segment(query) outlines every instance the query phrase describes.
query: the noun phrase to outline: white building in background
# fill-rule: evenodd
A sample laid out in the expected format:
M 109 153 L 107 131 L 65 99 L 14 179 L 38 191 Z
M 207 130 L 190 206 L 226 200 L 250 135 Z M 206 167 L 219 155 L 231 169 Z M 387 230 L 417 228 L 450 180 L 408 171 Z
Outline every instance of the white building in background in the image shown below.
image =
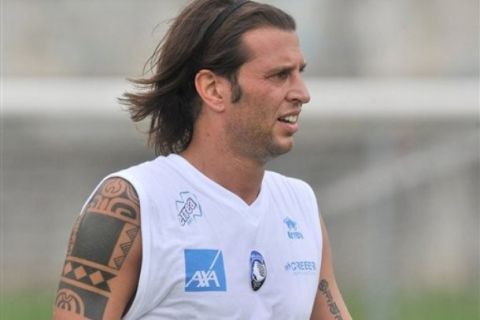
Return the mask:
M 446 287 L 465 288 L 478 279 L 479 175 L 478 82 L 470 80 L 342 80 L 308 79 L 307 84 L 312 93 L 312 102 L 304 107 L 301 129 L 294 152 L 272 162 L 271 168 L 308 180 L 317 191 L 322 211 L 329 225 L 338 273 L 349 288 L 362 288 L 373 282 L 378 289 Z M 64 240 L 68 235 L 73 219 L 85 198 L 100 179 L 111 171 L 154 156 L 145 149 L 144 134 L 136 130 L 116 100 L 129 86 L 125 80 L 110 78 L 2 78 L 3 151 L 5 224 L 4 237 L 10 251 L 6 253 L 2 268 L 16 275 L 6 278 L 14 285 L 48 281 L 57 275 L 50 272 L 63 256 Z M 35 280 L 25 276 L 41 251 L 51 256 L 35 274 Z M 46 218 L 57 223 L 54 231 L 46 233 L 38 228 Z M 32 243 L 42 246 L 29 253 Z M 22 200 L 25 194 L 30 195 L 27 202 Z

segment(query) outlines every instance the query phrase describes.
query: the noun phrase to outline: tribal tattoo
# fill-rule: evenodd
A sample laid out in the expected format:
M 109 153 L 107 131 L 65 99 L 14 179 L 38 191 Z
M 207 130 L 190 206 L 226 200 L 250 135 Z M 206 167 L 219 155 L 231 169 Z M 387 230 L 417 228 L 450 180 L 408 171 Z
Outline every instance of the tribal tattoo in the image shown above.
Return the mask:
M 335 320 L 343 320 L 343 318 L 339 309 L 336 303 L 334 302 L 333 297 L 330 290 L 328 281 L 324 279 L 322 279 L 319 284 L 318 289 L 326 298 L 330 313 L 333 315 Z
M 106 306 L 111 295 L 111 290 L 109 282 L 117 276 L 140 230 L 139 199 L 133 187 L 123 179 L 117 178 L 112 178 L 105 181 L 99 188 L 87 205 L 83 213 L 77 220 L 73 228 L 68 245 L 67 254 L 55 303 L 55 307 L 93 320 L 102 319 Z

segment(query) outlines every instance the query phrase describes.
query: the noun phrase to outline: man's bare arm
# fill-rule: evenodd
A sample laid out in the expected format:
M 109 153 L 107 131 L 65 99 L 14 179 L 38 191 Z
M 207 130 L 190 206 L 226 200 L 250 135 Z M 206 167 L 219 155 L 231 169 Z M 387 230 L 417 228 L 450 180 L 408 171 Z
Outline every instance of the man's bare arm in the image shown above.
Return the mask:
M 328 234 L 323 220 L 322 218 L 321 225 L 323 237 L 322 264 L 320 275 L 320 279 L 312 313 L 311 320 L 351 320 L 352 318 L 345 304 L 342 296 L 336 282 L 333 268 L 330 245 Z
M 141 262 L 140 210 L 138 197 L 133 187 L 126 181 L 120 178 L 110 178 L 103 183 L 87 205 L 73 227 L 62 272 L 60 283 L 54 305 L 54 320 L 75 319 L 90 319 L 94 320 L 109 319 L 120 319 L 126 310 L 134 295 L 136 290 Z

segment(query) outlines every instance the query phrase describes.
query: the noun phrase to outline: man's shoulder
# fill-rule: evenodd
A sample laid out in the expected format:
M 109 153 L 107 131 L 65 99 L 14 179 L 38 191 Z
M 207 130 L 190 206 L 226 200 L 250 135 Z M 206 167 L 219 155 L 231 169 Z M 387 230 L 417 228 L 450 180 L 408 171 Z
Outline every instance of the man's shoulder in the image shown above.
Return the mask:
M 272 183 L 286 185 L 290 186 L 294 188 L 306 189 L 310 189 L 311 191 L 311 186 L 305 181 L 301 179 L 294 177 L 289 176 L 273 171 L 266 170 L 264 178 L 266 183 Z
M 168 163 L 167 158 L 163 156 L 159 156 L 159 157 L 132 165 L 123 169 L 108 174 L 103 180 L 115 178 L 121 178 L 125 180 L 136 189 L 144 187 L 148 188 L 153 184 L 157 185 L 156 181 L 167 181 L 172 179 L 172 171 Z
M 167 171 L 168 166 L 167 161 L 167 157 L 163 156 L 158 156 L 156 158 L 137 163 L 120 170 L 112 173 L 111 176 L 116 175 L 132 175 L 136 176 L 140 175 L 141 176 L 143 175 L 150 176 L 155 173 L 161 173 Z

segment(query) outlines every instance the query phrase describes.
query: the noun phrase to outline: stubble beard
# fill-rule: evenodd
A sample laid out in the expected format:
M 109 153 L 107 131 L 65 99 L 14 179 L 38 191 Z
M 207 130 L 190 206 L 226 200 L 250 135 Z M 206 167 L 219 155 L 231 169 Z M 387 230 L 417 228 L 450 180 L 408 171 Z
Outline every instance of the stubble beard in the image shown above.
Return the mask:
M 269 161 L 279 156 L 289 152 L 293 147 L 293 143 L 287 147 L 283 146 L 278 142 L 275 141 L 273 134 L 274 127 L 262 126 L 249 128 L 249 119 L 241 121 L 234 121 L 229 124 L 227 130 L 230 134 L 229 140 L 229 145 L 232 146 L 236 154 L 245 156 L 256 160 L 263 165 Z M 232 84 L 232 90 L 233 94 L 231 102 L 238 108 L 244 108 L 241 105 L 247 98 L 238 82 L 234 81 Z M 268 116 L 265 112 L 256 115 L 265 120 Z
M 236 154 L 242 157 L 253 159 L 261 165 L 265 165 L 269 161 L 279 156 L 289 152 L 293 148 L 293 144 L 286 146 L 281 144 L 277 141 L 274 138 L 271 131 L 260 128 L 257 130 L 248 130 L 240 124 L 233 124 L 229 130 L 231 134 L 229 138 L 229 142 L 235 154 Z

